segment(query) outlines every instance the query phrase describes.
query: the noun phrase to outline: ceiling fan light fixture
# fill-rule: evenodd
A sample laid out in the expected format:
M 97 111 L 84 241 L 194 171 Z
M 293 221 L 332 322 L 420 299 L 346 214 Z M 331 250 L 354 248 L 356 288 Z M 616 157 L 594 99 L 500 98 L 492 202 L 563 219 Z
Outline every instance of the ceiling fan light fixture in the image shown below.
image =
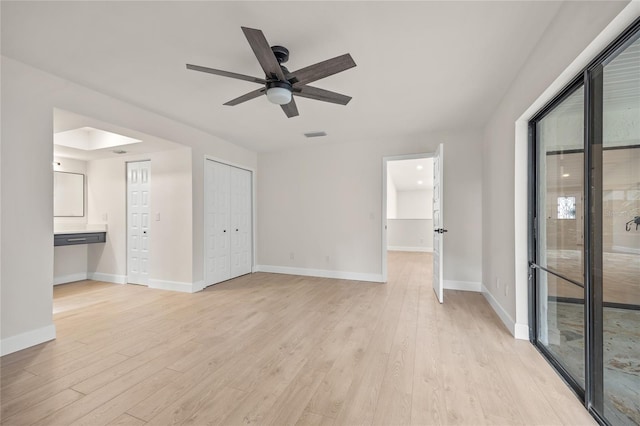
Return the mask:
M 292 96 L 292 87 L 289 82 L 279 81 L 273 81 L 267 83 L 266 89 L 266 95 L 269 101 L 274 104 L 281 105 L 285 105 L 291 102 Z
M 283 87 L 274 87 L 267 89 L 266 94 L 269 101 L 274 104 L 283 105 L 290 103 L 292 98 L 292 94 L 291 91 Z

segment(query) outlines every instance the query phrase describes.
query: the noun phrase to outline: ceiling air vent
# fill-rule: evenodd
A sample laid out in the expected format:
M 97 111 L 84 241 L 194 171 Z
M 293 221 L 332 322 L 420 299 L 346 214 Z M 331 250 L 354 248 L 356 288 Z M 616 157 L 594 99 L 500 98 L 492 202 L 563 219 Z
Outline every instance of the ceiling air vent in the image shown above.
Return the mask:
M 323 131 L 319 131 L 317 132 L 312 132 L 304 133 L 304 136 L 308 138 L 322 137 L 327 136 L 327 133 Z

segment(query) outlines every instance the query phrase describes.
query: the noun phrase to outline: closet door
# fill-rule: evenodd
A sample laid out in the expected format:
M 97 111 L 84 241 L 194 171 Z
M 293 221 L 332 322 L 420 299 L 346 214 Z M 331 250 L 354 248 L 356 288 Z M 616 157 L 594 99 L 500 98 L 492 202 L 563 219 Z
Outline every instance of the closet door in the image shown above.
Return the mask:
M 251 191 L 252 179 L 251 172 L 246 170 L 233 167 L 230 167 L 230 203 L 231 209 L 230 213 L 231 221 L 231 278 L 246 274 L 251 273 L 251 236 L 252 232 L 251 209 Z
M 230 265 L 230 175 L 230 167 L 226 165 L 212 161 L 207 161 L 205 169 L 205 236 L 206 240 L 205 279 L 207 285 L 214 284 L 231 278 Z
M 149 269 L 150 265 L 150 173 L 151 161 L 146 161 L 127 163 L 127 282 L 133 284 L 148 285 L 150 273 Z

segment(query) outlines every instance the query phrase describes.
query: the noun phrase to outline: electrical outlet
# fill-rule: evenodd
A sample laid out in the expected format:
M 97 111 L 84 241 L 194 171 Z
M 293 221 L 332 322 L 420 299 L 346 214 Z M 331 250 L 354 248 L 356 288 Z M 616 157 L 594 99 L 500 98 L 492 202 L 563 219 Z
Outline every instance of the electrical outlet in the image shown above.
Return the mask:
M 506 285 L 504 287 L 504 295 L 507 296 L 508 296 L 509 291 L 509 287 L 510 286 Z
M 326 256 L 325 259 L 326 263 L 329 263 L 330 261 L 330 256 Z
M 290 260 L 294 260 L 294 253 L 292 252 L 290 252 Z
M 103 213 L 102 216 L 102 220 L 103 222 L 107 222 L 108 220 L 108 215 L 107 213 Z

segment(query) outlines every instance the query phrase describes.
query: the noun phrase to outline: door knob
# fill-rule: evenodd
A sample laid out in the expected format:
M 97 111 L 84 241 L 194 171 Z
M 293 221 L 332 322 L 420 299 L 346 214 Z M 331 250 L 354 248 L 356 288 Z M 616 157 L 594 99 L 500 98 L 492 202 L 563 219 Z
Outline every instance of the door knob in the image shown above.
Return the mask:
M 434 232 L 442 234 L 443 233 L 448 232 L 448 230 L 443 228 L 438 228 L 434 230 Z

